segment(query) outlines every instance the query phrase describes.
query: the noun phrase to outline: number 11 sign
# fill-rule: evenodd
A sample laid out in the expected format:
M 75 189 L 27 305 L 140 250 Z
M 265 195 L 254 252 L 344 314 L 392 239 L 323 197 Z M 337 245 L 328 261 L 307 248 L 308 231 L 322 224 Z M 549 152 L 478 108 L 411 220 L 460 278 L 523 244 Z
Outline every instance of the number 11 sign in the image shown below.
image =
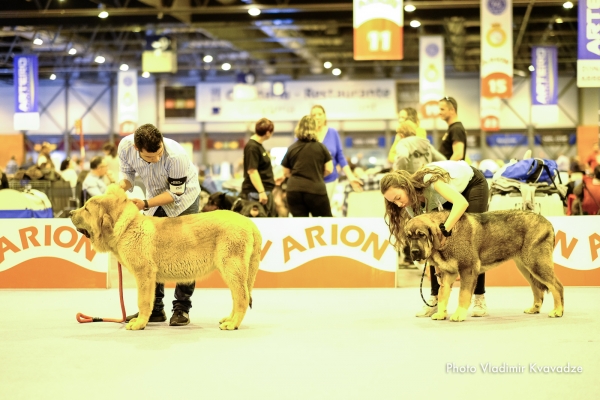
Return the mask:
M 394 1 L 386 0 L 354 0 L 353 6 L 354 48 L 354 60 L 399 60 L 403 59 L 403 0 Z

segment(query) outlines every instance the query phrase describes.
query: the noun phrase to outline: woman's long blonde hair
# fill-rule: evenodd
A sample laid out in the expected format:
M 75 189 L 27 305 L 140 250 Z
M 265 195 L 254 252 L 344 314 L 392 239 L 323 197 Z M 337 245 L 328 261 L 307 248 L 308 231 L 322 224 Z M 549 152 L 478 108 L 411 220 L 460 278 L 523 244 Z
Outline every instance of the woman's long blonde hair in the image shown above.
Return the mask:
M 424 190 L 436 181 L 440 180 L 449 183 L 451 178 L 448 172 L 441 168 L 433 165 L 425 165 L 412 175 L 408 172 L 404 170 L 399 170 L 390 172 L 385 175 L 380 182 L 380 190 L 383 195 L 390 189 L 395 188 L 403 189 L 407 194 L 410 205 L 415 215 L 423 213 L 423 208 L 419 197 L 423 194 Z M 411 218 L 405 207 L 399 207 L 395 204 L 384 199 L 386 209 L 384 219 L 390 230 L 390 242 L 398 250 L 400 250 L 405 239 L 404 228 L 407 221 Z M 426 182 L 423 181 L 426 174 L 431 174 L 430 179 Z

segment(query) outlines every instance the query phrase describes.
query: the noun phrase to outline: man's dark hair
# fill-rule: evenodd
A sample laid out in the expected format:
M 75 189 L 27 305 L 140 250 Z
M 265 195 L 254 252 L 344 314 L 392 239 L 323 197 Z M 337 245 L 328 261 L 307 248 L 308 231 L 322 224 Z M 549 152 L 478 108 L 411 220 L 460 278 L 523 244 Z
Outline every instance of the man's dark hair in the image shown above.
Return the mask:
M 93 157 L 90 163 L 90 168 L 93 170 L 97 169 L 98 166 L 102 163 L 103 159 L 103 157 L 99 156 Z
M 274 126 L 273 122 L 266 118 L 262 118 L 256 123 L 255 127 L 255 131 L 257 135 L 262 137 L 262 136 L 266 135 L 267 132 L 273 132 L 274 128 Z
M 597 165 L 594 169 L 594 178 L 599 179 L 600 181 L 600 165 Z
M 134 143 L 136 148 L 140 151 L 144 150 L 149 153 L 154 153 L 158 152 L 160 148 L 163 143 L 163 135 L 154 125 L 150 124 L 146 124 L 137 128 L 134 134 Z
M 457 100 L 452 97 L 445 97 L 440 100 L 441 101 L 445 101 L 446 103 L 451 105 L 454 109 L 457 114 L 458 111 Z

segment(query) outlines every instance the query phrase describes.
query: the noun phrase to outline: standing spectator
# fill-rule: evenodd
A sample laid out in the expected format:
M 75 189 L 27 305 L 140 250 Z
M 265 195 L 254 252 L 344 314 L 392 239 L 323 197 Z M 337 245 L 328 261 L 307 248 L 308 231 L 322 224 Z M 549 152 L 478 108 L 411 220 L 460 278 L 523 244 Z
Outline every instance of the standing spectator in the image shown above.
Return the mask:
M 332 158 L 333 164 L 333 172 L 325 177 L 325 182 L 330 203 L 332 199 L 338 179 L 338 173 L 337 169 L 338 165 L 343 170 L 351 185 L 354 191 L 361 192 L 363 183 L 361 180 L 356 177 L 348 165 L 343 153 L 341 142 L 338 132 L 334 129 L 327 126 L 326 114 L 323 106 L 316 105 L 311 108 L 311 116 L 314 120 L 316 124 L 316 136 L 318 141 L 325 145 Z
M 397 130 L 397 134 L 401 137 L 396 147 L 396 156 L 393 167 L 394 170 L 405 170 L 412 174 L 424 165 L 434 161 L 439 161 L 446 160 L 446 157 L 436 150 L 427 139 L 416 136 L 417 125 L 408 119 L 399 124 Z
M 451 97 L 446 97 L 439 101 L 440 116 L 448 125 L 448 129 L 442 138 L 441 145 L 439 151 L 449 160 L 465 160 L 467 145 L 467 140 L 466 131 L 462 123 L 458 120 L 457 111 L 457 103 L 455 99 Z
M 95 196 L 104 194 L 106 190 L 107 186 L 104 179 L 107 173 L 108 166 L 105 160 L 99 156 L 95 156 L 90 163 L 90 170 L 82 184 L 82 190 L 87 193 L 86 199 Z
M 119 159 L 117 155 L 117 149 L 115 145 L 110 143 L 106 143 L 103 147 L 103 151 L 105 155 L 104 159 L 107 162 L 108 168 L 107 176 L 114 180 L 118 179 L 120 171 L 120 164 Z
M 247 143 L 244 148 L 243 167 L 244 179 L 242 184 L 241 197 L 247 199 L 256 200 L 263 204 L 268 217 L 272 217 L 276 216 L 272 192 L 275 186 L 273 170 L 269 153 L 264 149 L 263 144 L 266 140 L 270 139 L 274 132 L 274 126 L 272 122 L 266 118 L 262 118 L 255 124 L 255 132 Z
M 319 142 L 316 133 L 316 122 L 311 116 L 304 116 L 298 124 L 295 130 L 295 135 L 298 140 L 290 146 L 281 164 L 284 168 L 284 175 L 288 177 L 286 196 L 289 210 L 294 217 L 308 217 L 310 213 L 314 217 L 332 217 L 330 202 L 327 194 L 327 190 L 323 177 L 331 174 L 334 169 L 331 154 L 323 144 Z
M 147 199 L 132 199 L 139 210 L 143 210 L 146 215 L 157 217 L 173 217 L 198 213 L 200 189 L 197 170 L 190 160 L 186 150 L 177 142 L 163 137 L 162 133 L 152 124 L 146 124 L 137 128 L 134 134 L 125 137 L 119 142 L 118 153 L 121 165 L 121 179 L 118 185 L 125 190 L 132 191 L 137 173 L 145 185 Z M 170 326 L 181 326 L 189 324 L 189 311 L 192 306 L 191 299 L 195 286 L 195 282 L 177 284 L 175 290 L 175 299 L 173 303 L 173 314 L 170 320 Z M 155 300 L 149 322 L 161 322 L 166 321 L 166 315 L 164 311 L 164 284 L 158 282 L 155 287 Z M 139 313 L 126 317 L 127 322 L 137 317 Z
M 408 107 L 401 110 L 398 114 L 398 122 L 401 123 L 408 120 L 413 122 L 416 126 L 416 136 L 422 138 L 427 139 L 427 133 L 425 129 L 420 126 L 420 119 L 418 118 L 418 114 L 416 109 Z
M 18 164 L 17 164 L 15 156 L 13 155 L 6 165 L 5 173 L 10 176 L 14 175 L 17 172 L 18 168 Z
M 41 168 L 50 168 L 54 169 L 55 167 L 51 159 L 50 154 L 52 151 L 56 149 L 56 145 L 53 145 L 47 142 L 43 142 L 40 149 L 36 165 Z

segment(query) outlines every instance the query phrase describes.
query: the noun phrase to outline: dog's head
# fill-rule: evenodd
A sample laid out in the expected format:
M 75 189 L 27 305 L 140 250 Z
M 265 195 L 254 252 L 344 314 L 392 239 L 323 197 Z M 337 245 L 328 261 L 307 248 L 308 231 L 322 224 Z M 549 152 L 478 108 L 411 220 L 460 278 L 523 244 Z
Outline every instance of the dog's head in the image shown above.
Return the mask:
M 233 196 L 229 196 L 222 192 L 215 192 L 209 196 L 208 200 L 205 206 L 203 207 L 202 212 L 212 211 L 217 210 L 231 210 L 232 207 L 237 198 Z
M 410 255 L 413 261 L 423 262 L 429 258 L 434 250 L 440 249 L 443 235 L 439 227 L 439 223 L 436 223 L 428 214 L 415 217 L 408 221 L 405 227 L 404 231 L 407 243 L 410 249 Z
M 89 238 L 95 250 L 99 252 L 105 252 L 110 251 L 113 237 L 115 222 L 126 212 L 134 216 L 138 211 L 137 207 L 129 200 L 122 189 L 118 186 L 113 184 L 108 187 L 106 193 L 102 195 L 92 197 L 79 209 L 71 211 L 69 215 L 78 232 Z
M 262 217 L 267 217 L 267 215 L 264 207 L 259 201 L 249 200 L 237 199 L 233 206 L 232 211 L 251 218 Z

